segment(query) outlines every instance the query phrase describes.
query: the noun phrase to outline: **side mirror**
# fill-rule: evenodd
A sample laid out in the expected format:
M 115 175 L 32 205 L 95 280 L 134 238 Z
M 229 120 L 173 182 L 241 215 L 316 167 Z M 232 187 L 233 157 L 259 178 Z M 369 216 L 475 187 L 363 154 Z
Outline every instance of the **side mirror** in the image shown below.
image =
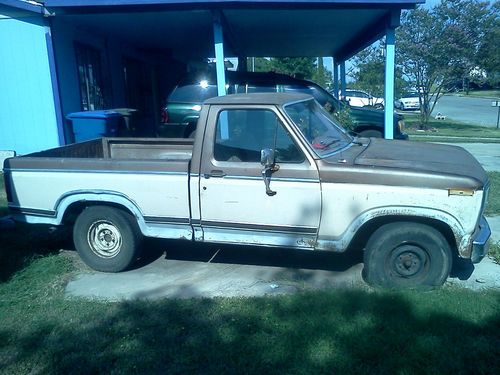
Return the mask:
M 272 173 L 278 170 L 279 166 L 275 164 L 275 151 L 271 149 L 267 148 L 261 150 L 261 164 L 263 167 L 262 171 L 261 171 L 264 182 L 265 183 L 266 193 L 268 196 L 272 196 L 276 195 L 276 191 L 272 191 L 270 188 L 270 181 Z
M 275 154 L 274 150 L 267 148 L 261 150 L 261 165 L 267 169 L 267 168 L 271 168 L 274 164 L 275 158 Z

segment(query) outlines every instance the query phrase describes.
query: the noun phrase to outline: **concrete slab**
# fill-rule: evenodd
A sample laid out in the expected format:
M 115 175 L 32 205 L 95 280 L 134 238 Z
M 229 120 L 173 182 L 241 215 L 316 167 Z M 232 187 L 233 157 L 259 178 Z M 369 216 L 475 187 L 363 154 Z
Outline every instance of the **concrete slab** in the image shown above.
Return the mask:
M 500 265 L 496 263 L 490 258 L 486 257 L 479 263 L 475 265 L 471 275 L 466 279 L 464 280 L 458 277 L 456 278 L 448 278 L 447 284 L 469 289 L 477 290 L 488 289 L 500 289 Z
M 149 264 L 127 272 L 114 274 L 94 272 L 87 268 L 66 286 L 66 296 L 116 300 L 150 299 L 163 298 L 223 297 L 244 297 L 293 293 L 303 290 L 337 288 L 342 287 L 365 286 L 361 274 L 363 266 L 358 259 L 346 259 L 346 257 L 333 254 L 313 254 L 309 252 L 305 254 L 291 250 L 252 248 L 222 248 L 201 249 L 202 255 L 195 253 L 193 260 L 189 254 L 179 255 L 179 248 L 164 255 Z M 216 256 L 209 262 L 200 260 L 211 254 Z M 302 262 L 303 267 L 295 267 Z

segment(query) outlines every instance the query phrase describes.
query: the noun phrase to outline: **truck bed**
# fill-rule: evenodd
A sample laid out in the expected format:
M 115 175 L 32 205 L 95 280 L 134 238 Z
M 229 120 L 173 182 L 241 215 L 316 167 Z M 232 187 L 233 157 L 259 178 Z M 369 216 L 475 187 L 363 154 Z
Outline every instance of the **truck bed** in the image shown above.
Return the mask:
M 189 168 L 193 147 L 193 139 L 101 138 L 12 158 L 6 160 L 4 164 L 6 179 L 9 192 L 9 207 L 15 212 L 23 213 L 32 222 L 37 222 L 33 217 L 53 217 L 55 225 L 59 223 L 61 207 L 71 199 L 90 200 L 106 199 L 112 201 L 119 196 L 131 203 L 146 220 L 167 222 L 174 221 L 189 222 L 189 201 L 188 192 Z M 111 194 L 116 198 L 108 198 Z
M 24 157 L 51 158 L 85 158 L 118 159 L 161 160 L 168 161 L 189 161 L 191 157 L 193 146 L 193 139 L 187 139 L 149 138 L 101 138 L 93 140 L 74 144 L 25 155 Z

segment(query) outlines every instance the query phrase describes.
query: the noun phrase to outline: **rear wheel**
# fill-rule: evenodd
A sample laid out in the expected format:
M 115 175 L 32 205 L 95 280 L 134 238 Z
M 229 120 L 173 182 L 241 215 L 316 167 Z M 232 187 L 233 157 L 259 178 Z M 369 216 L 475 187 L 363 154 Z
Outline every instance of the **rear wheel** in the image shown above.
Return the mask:
M 452 253 L 449 244 L 441 233 L 428 225 L 409 222 L 385 224 L 374 232 L 370 238 L 366 247 L 364 257 L 364 274 L 367 282 L 375 286 L 390 287 L 406 287 L 439 286 L 445 282 L 450 273 L 452 262 Z
M 137 259 L 142 239 L 142 236 L 135 220 L 129 213 L 112 207 L 102 206 L 92 206 L 87 208 L 78 216 L 73 229 L 73 236 L 75 247 L 83 261 L 90 267 L 98 271 L 109 272 L 119 272 L 125 270 Z

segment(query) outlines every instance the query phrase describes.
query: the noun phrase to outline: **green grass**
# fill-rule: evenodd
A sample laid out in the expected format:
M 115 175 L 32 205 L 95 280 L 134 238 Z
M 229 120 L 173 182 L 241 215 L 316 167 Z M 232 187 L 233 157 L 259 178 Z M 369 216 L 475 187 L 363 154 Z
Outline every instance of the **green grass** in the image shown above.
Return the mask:
M 497 243 L 491 243 L 490 246 L 488 254 L 497 264 L 500 264 L 500 242 L 495 242 Z
M 450 287 L 428 292 L 402 292 L 351 290 L 300 293 L 296 295 L 275 297 L 143 301 L 115 303 L 63 298 L 63 288 L 72 267 L 69 259 L 60 255 L 49 255 L 35 260 L 0 286 L 0 367 L 3 373 L 145 373 L 262 374 L 266 373 L 287 374 L 333 373 L 366 374 L 411 374 L 416 373 L 455 374 L 459 373 L 494 374 L 500 367 L 500 358 L 497 351 L 500 338 L 500 320 L 498 315 L 499 291 L 474 292 Z
M 425 131 L 419 131 L 422 127 L 419 115 L 413 114 L 405 114 L 405 121 L 406 127 L 405 132 L 409 134 L 411 140 L 424 137 L 435 138 L 440 141 L 444 140 L 437 137 L 461 137 L 470 139 L 474 142 L 478 142 L 477 138 L 487 138 L 491 141 L 500 141 L 500 130 L 492 127 L 477 126 L 450 120 L 440 120 L 430 119 L 428 127 L 424 127 Z M 450 138 L 449 141 L 459 142 L 468 141 L 466 140 Z
M 3 173 L 0 172 L 0 217 L 4 216 L 8 214 L 7 202 L 5 188 L 4 184 Z
M 18 225 L 14 230 L 0 231 L 0 374 L 54 373 L 166 374 L 173 373 L 231 374 L 236 373 L 271 374 L 407 374 L 420 373 L 443 374 L 496 374 L 500 368 L 500 357 L 497 349 L 500 343 L 499 290 L 475 292 L 447 286 L 439 290 L 423 292 L 411 291 L 401 292 L 353 289 L 301 293 L 289 296 L 118 302 L 106 302 L 64 297 L 64 287 L 76 271 L 70 251 L 59 252 L 59 248 L 69 248 L 64 239 L 49 233 L 46 227 Z
M 473 91 L 469 91 L 469 94 L 467 95 L 463 92 L 458 94 L 458 95 L 463 96 L 480 97 L 489 98 L 500 98 L 500 90 L 477 90 Z
M 490 181 L 490 187 L 488 199 L 488 203 L 486 207 L 485 214 L 491 216 L 496 215 L 500 215 L 500 172 L 488 172 L 488 177 Z

